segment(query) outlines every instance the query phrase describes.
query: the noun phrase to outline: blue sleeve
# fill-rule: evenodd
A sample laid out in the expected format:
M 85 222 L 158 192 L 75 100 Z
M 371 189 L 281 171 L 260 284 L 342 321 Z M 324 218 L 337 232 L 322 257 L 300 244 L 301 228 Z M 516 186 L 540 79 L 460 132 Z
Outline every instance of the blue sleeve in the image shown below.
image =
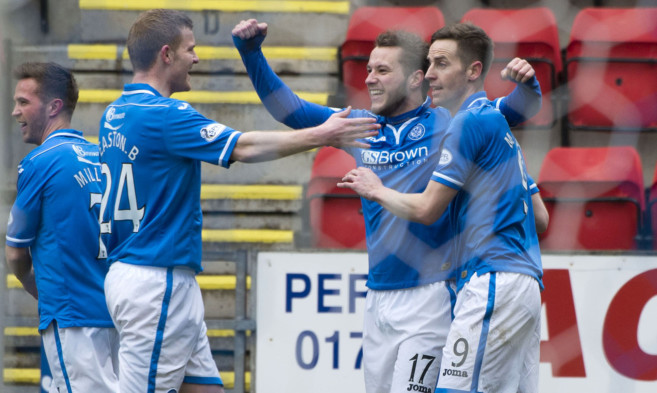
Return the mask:
M 454 189 L 459 190 L 464 186 L 477 159 L 479 147 L 485 145 L 482 133 L 475 131 L 478 127 L 478 123 L 474 116 L 467 112 L 462 112 L 456 115 L 445 133 L 441 146 L 441 158 L 432 175 L 431 180 L 436 181 Z
M 248 40 L 243 40 L 233 35 L 234 43 L 240 54 L 249 76 L 261 101 L 272 116 L 278 121 L 294 129 L 306 128 L 318 125 L 327 120 L 336 110 L 306 101 L 298 97 L 273 71 L 267 62 L 261 50 L 261 44 L 264 39 L 263 34 Z
M 202 161 L 228 168 L 231 162 L 230 157 L 237 141 L 241 133 L 229 127 L 209 119 L 199 113 L 189 105 L 181 101 L 179 105 L 172 105 L 168 109 L 163 130 L 164 141 L 169 152 L 175 155 Z
M 19 172 L 17 184 L 17 195 L 16 200 L 11 210 L 8 225 L 6 239 L 6 244 L 10 246 L 18 248 L 30 246 L 34 242 L 40 221 L 42 186 L 41 181 L 44 180 L 37 177 L 37 172 L 27 160 L 19 166 Z
M 539 83 L 535 76 L 524 83 L 517 84 L 516 88 L 507 96 L 494 100 L 495 104 L 505 117 L 511 128 L 529 119 L 535 115 L 540 111 L 542 104 L 542 96 Z
M 540 192 L 538 186 L 530 175 L 527 175 L 528 182 L 530 195 L 533 195 L 539 192 Z

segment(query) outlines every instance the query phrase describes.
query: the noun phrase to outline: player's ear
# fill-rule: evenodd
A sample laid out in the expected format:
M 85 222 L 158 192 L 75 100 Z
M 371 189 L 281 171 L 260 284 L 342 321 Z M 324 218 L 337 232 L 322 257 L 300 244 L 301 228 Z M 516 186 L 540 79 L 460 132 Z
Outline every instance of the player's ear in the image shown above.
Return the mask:
M 466 71 L 466 72 L 468 80 L 472 82 L 476 80 L 481 76 L 483 68 L 483 65 L 481 61 L 475 61 L 469 65 Z
M 409 86 L 415 88 L 421 88 L 425 78 L 424 73 L 422 70 L 414 70 L 416 71 L 412 72 L 408 79 Z
M 171 64 L 173 60 L 173 51 L 169 45 L 165 45 L 163 46 L 162 46 L 158 54 L 163 63 L 167 64 Z
M 55 98 L 50 101 L 46 106 L 48 115 L 50 117 L 54 117 L 58 115 L 63 109 L 64 105 L 63 100 L 58 98 Z

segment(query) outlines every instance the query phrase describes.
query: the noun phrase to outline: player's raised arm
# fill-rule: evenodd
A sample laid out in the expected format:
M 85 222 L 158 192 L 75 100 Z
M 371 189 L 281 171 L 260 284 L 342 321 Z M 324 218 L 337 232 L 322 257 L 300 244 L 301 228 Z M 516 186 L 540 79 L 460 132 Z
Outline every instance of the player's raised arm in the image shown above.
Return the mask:
M 352 109 L 348 108 L 343 111 L 334 113 L 326 122 L 318 126 L 297 131 L 255 131 L 243 133 L 238 140 L 231 156 L 231 160 L 246 162 L 259 162 L 271 160 L 305 151 L 314 148 L 323 146 L 368 148 L 370 145 L 360 140 L 376 135 L 380 126 L 374 118 L 347 118 Z
M 247 72 L 260 99 L 270 114 L 278 121 L 294 129 L 298 129 L 316 126 L 327 120 L 334 111 L 330 108 L 303 100 L 292 91 L 276 74 L 269 65 L 261 50 L 261 46 L 264 40 L 268 29 L 266 23 L 259 23 L 255 18 L 239 22 L 232 31 L 233 41 L 235 46 L 239 52 Z
M 504 114 L 510 126 L 515 126 L 529 119 L 535 115 L 540 111 L 542 104 L 542 96 L 540 86 L 535 76 L 535 71 L 529 62 L 523 59 L 517 58 L 513 58 L 505 67 L 501 72 L 500 77 L 513 82 L 517 84 L 516 88 L 507 96 L 500 99 L 499 106 L 500 111 Z M 492 75 L 488 77 L 496 77 Z

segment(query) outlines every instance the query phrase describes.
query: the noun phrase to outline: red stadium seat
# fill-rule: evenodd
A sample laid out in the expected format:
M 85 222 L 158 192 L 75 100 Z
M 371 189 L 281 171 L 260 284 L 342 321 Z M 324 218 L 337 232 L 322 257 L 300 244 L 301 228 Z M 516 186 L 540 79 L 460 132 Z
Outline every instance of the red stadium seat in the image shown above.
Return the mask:
M 657 127 L 657 50 L 657 8 L 585 8 L 578 13 L 573 23 L 570 39 L 566 52 L 566 71 L 569 94 L 568 122 L 570 127 L 576 129 L 625 130 L 639 130 Z
M 350 19 L 345 40 L 340 49 L 340 70 L 345 89 L 347 104 L 359 108 L 369 108 L 371 104 L 365 83 L 367 75 L 366 66 L 376 38 L 382 32 L 388 30 L 406 30 L 418 34 L 428 42 L 435 31 L 444 26 L 444 19 L 440 10 L 435 7 L 360 7 L 354 11 Z
M 559 147 L 549 151 L 543 162 L 539 176 L 539 187 L 550 216 L 549 229 L 540 236 L 541 248 L 547 250 L 629 250 L 637 248 L 637 237 L 640 233 L 641 217 L 644 206 L 643 176 L 639 155 L 633 147 L 599 147 L 595 148 Z
M 517 56 L 529 61 L 534 68 L 543 93 L 543 103 L 541 111 L 526 123 L 526 125 L 545 126 L 552 126 L 556 118 L 552 98 L 552 91 L 556 88 L 558 76 L 561 72 L 562 66 L 558 31 L 555 16 L 548 7 L 520 9 L 489 9 L 475 8 L 468 11 L 462 18 L 463 23 L 469 21 L 485 30 L 494 42 L 494 60 L 485 82 L 485 90 L 490 98 L 505 96 L 511 92 L 515 85 L 504 80 L 499 77 L 501 71 L 508 62 Z
M 337 184 L 348 171 L 356 167 L 355 160 L 344 151 L 330 147 L 325 147 L 318 150 L 313 165 L 306 195 L 308 203 L 309 219 L 312 239 L 311 246 L 318 248 L 331 248 L 366 249 L 365 232 L 365 226 L 360 199 L 356 193 L 348 189 L 338 188 Z

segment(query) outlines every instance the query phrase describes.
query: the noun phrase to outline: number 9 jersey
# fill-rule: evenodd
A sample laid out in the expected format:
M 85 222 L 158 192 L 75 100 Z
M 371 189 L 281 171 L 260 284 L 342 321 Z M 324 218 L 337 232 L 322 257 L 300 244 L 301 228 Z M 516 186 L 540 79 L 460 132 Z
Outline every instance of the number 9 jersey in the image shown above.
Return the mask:
M 432 176 L 433 180 L 459 191 L 448 209 L 455 233 L 460 233 L 456 246 L 460 265 L 457 275 L 459 291 L 475 272 L 481 275 L 492 272 L 509 272 L 525 274 L 535 278 L 541 286 L 542 266 L 531 198 L 533 182 L 529 180 L 521 149 L 501 113 L 491 105 L 483 91 L 469 97 L 453 120 L 444 136 L 441 149 L 441 159 Z
M 108 106 L 101 120 L 99 136 L 101 171 L 107 182 L 101 205 L 101 234 L 106 240 L 109 263 L 119 261 L 130 264 L 162 267 L 185 266 L 197 272 L 201 271 L 201 246 L 202 214 L 200 206 L 201 160 L 228 168 L 232 151 L 241 133 L 205 117 L 185 102 L 163 96 L 147 84 L 127 84 L 120 98 Z

